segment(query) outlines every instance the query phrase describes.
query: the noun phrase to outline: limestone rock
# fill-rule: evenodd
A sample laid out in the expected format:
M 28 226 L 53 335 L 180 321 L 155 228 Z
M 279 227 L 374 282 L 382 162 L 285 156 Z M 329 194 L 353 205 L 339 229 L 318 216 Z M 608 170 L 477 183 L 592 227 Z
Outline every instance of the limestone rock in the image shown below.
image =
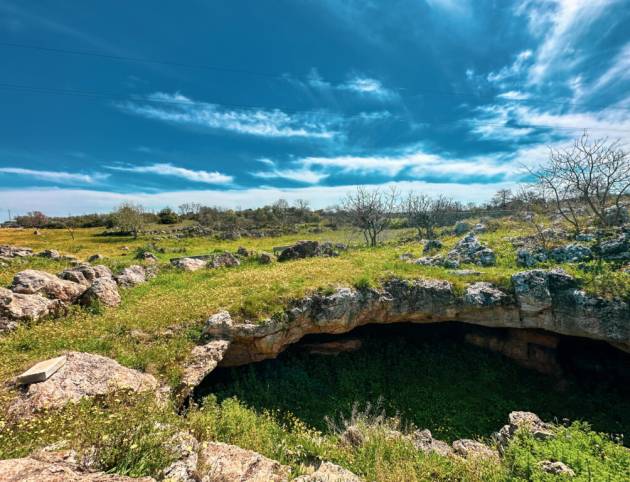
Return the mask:
M 171 260 L 171 264 L 177 268 L 181 269 L 185 271 L 196 271 L 203 268 L 207 267 L 207 261 L 203 259 L 195 258 L 176 258 L 178 259 Z
M 183 372 L 181 385 L 179 390 L 180 398 L 184 398 L 188 396 L 193 389 L 214 369 L 222 359 L 230 344 L 228 340 L 215 340 L 202 345 L 195 346 L 192 350 Z
M 0 257 L 12 258 L 19 257 L 29 257 L 33 255 L 33 251 L 31 248 L 21 247 L 9 245 L 0 245 Z
M 146 269 L 142 266 L 138 265 L 132 265 L 128 267 L 123 269 L 119 275 L 115 276 L 115 279 L 118 285 L 127 288 L 135 286 L 143 283 L 147 281 L 147 273 Z
M 275 256 L 271 254 L 266 252 L 261 252 L 258 258 L 260 263 L 263 264 L 269 264 L 275 261 Z
M 223 338 L 228 339 L 231 335 L 231 330 L 234 324 L 229 312 L 223 310 L 209 317 L 204 326 L 202 333 L 202 337 L 207 338 Z
M 155 478 L 147 477 L 135 478 L 113 474 L 106 474 L 102 472 L 92 472 L 87 470 L 78 463 L 76 453 L 72 451 L 63 451 L 59 452 L 39 452 L 23 458 L 15 459 L 0 460 L 0 480 L 7 482 L 134 482 L 155 482 Z
M 549 257 L 558 263 L 569 262 L 582 262 L 591 260 L 593 256 L 591 249 L 586 246 L 577 243 L 573 243 L 568 245 L 555 248 L 549 253 Z
M 464 303 L 471 305 L 484 306 L 490 306 L 504 303 L 509 299 L 508 295 L 495 287 L 491 283 L 485 282 L 477 282 L 469 285 L 464 296 Z
M 14 293 L 5 288 L 0 288 L 0 332 L 9 329 L 15 328 L 17 321 L 35 321 L 47 316 L 57 316 L 63 312 L 65 307 L 61 301 L 48 299 L 38 294 L 24 294 Z
M 79 400 L 85 397 L 91 397 L 108 394 L 118 389 L 125 389 L 137 392 L 157 390 L 159 382 L 152 376 L 123 366 L 109 358 L 94 354 L 75 352 L 68 352 L 66 356 L 66 363 L 46 381 L 29 385 L 9 409 L 12 416 L 27 416 L 39 410 L 47 408 L 59 408 L 70 402 Z
M 61 258 L 59 251 L 52 249 L 48 249 L 38 253 L 38 256 L 45 258 L 53 259 L 57 259 Z
M 498 458 L 498 452 L 492 449 L 483 443 L 469 439 L 461 439 L 453 442 L 452 446 L 453 448 L 453 452 L 457 455 L 467 459 L 482 458 Z
M 219 442 L 208 442 L 202 445 L 199 455 L 199 472 L 202 482 L 208 482 L 219 480 L 226 482 L 276 482 L 287 481 L 290 468 L 282 465 L 276 461 L 267 458 L 255 452 Z
M 189 432 L 178 432 L 166 442 L 165 447 L 168 452 L 174 457 L 175 461 L 162 471 L 162 479 L 171 482 L 198 482 L 197 473 L 198 455 L 199 443 Z
M 86 307 L 96 302 L 99 302 L 105 306 L 114 307 L 120 305 L 121 299 L 116 282 L 111 278 L 97 278 L 81 297 L 79 302 Z
M 525 248 L 519 248 L 517 251 L 517 257 L 516 264 L 519 266 L 530 268 L 540 263 L 547 261 L 548 257 L 546 250 L 540 249 L 532 251 Z
M 494 252 L 479 241 L 477 237 L 471 232 L 459 241 L 453 249 L 449 252 L 447 257 L 458 261 L 461 263 L 474 263 L 483 266 L 492 266 L 496 264 L 496 257 Z M 455 268 L 458 266 L 450 266 L 449 267 Z
M 226 252 L 214 256 L 208 264 L 208 266 L 214 268 L 228 267 L 239 266 L 241 262 L 233 255 L 230 253 Z
M 152 253 L 148 251 L 140 251 L 135 257 L 135 259 L 141 260 L 150 263 L 154 263 L 158 260 L 156 256 Z
M 75 282 L 83 285 L 89 287 L 96 278 L 112 278 L 113 276 L 111 270 L 107 267 L 103 265 L 99 265 L 93 266 L 88 263 L 82 263 L 74 267 L 66 270 L 65 270 L 58 275 L 60 278 Z
M 11 286 L 12 292 L 24 294 L 42 294 L 52 299 L 56 299 L 65 302 L 74 302 L 85 290 L 85 286 L 69 281 L 61 279 L 49 273 L 30 269 L 19 272 L 15 275 Z
M 533 412 L 516 411 L 509 413 L 508 420 L 508 424 L 503 426 L 493 437 L 496 441 L 501 452 L 506 449 L 517 430 L 526 430 L 532 433 L 535 438 L 539 440 L 544 440 L 554 435 L 551 425 L 544 422 Z
M 539 462 L 540 469 L 545 472 L 550 474 L 571 477 L 575 477 L 575 472 L 568 466 L 562 462 L 558 461 L 552 461 L 547 460 Z
M 278 261 L 282 262 L 285 261 L 297 259 L 301 259 L 320 255 L 320 244 L 318 241 L 302 240 L 291 246 L 287 247 L 281 251 L 278 257 Z
M 417 430 L 411 434 L 410 439 L 416 448 L 424 453 L 429 453 L 434 452 L 440 455 L 445 456 L 451 455 L 453 451 L 449 444 L 443 441 L 437 440 L 432 437 L 432 433 L 427 429 L 423 430 Z
M 308 475 L 304 475 L 292 480 L 296 482 L 361 482 L 362 479 L 357 476 L 353 473 L 344 468 L 329 462 L 322 462 L 314 472 Z

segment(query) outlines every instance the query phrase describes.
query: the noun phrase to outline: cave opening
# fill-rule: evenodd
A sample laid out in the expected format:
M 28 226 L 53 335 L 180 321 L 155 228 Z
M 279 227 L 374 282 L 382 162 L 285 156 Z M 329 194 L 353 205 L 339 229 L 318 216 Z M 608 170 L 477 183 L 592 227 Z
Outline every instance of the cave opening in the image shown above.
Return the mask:
M 621 434 L 630 434 L 630 355 L 602 342 L 552 334 L 540 330 L 498 329 L 453 322 L 425 324 L 402 323 L 389 325 L 373 324 L 360 327 L 341 335 L 320 334 L 306 336 L 273 359 L 236 367 L 219 367 L 209 374 L 192 395 L 198 403 L 211 394 L 220 401 L 233 398 L 258 411 L 273 411 L 281 416 L 291 414 L 310 426 L 325 432 L 331 429 L 326 419 L 347 416 L 354 406 L 359 408 L 377 404 L 390 416 L 398 415 L 404 423 L 430 429 L 436 437 L 449 441 L 464 437 L 488 437 L 505 422 L 508 412 L 516 410 L 533 411 L 546 420 L 560 422 L 579 420 L 587 422 L 597 431 Z

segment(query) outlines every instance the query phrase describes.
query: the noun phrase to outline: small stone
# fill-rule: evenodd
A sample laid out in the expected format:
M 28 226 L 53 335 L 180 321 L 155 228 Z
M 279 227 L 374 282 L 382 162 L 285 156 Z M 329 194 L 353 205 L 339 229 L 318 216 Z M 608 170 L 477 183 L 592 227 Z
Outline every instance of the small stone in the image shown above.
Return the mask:
M 199 467 L 198 472 L 203 480 L 214 480 L 248 482 L 279 482 L 288 480 L 290 468 L 257 453 L 235 446 L 217 442 L 205 442 L 199 452 Z
M 96 253 L 98 254 L 91 255 L 88 259 L 88 262 L 92 263 L 96 261 L 98 261 L 104 259 L 104 256 L 100 254 Z
M 552 461 L 546 460 L 540 462 L 539 465 L 540 469 L 545 472 L 556 475 L 562 475 L 570 477 L 575 477 L 575 472 L 571 468 L 562 462 L 558 461 Z
M 39 362 L 25 372 L 18 376 L 16 380 L 18 384 L 25 385 L 33 383 L 42 382 L 46 380 L 51 376 L 65 364 L 66 360 L 65 356 L 58 357 Z
M 39 253 L 38 256 L 51 259 L 59 259 L 61 256 L 59 252 L 59 251 L 52 249 L 48 249 Z
M 345 431 L 341 434 L 341 438 L 342 442 L 352 447 L 358 447 L 362 445 L 364 441 L 364 437 L 361 431 L 355 426 L 351 425 L 346 428 Z
M 498 458 L 498 453 L 486 445 L 480 442 L 469 439 L 462 439 L 452 442 L 453 450 L 455 454 L 467 459 L 482 458 Z
M 266 252 L 262 252 L 259 256 L 259 262 L 262 264 L 269 264 L 275 261 L 275 256 L 271 254 Z

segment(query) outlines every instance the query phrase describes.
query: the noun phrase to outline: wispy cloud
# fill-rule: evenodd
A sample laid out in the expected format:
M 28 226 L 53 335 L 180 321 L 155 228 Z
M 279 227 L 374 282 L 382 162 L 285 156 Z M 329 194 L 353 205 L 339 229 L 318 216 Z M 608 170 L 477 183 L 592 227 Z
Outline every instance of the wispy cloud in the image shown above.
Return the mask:
M 610 67 L 597 80 L 589 89 L 592 92 L 599 90 L 602 88 L 611 84 L 629 80 L 630 78 L 630 42 L 627 42 L 615 57 Z
M 488 82 L 498 83 L 520 76 L 524 71 L 530 58 L 532 57 L 533 53 L 531 50 L 524 50 L 517 55 L 513 63 L 510 65 L 502 67 L 498 72 L 490 72 L 487 77 Z M 469 77 L 468 72 L 466 77 Z
M 0 174 L 9 174 L 28 177 L 33 179 L 64 184 L 94 184 L 102 181 L 109 177 L 109 174 L 101 173 L 86 174 L 57 171 L 39 170 L 14 167 L 0 167 Z
M 388 88 L 379 80 L 368 76 L 356 74 L 344 82 L 334 83 L 323 78 L 316 69 L 311 69 L 310 73 L 305 81 L 294 79 L 287 76 L 287 80 L 294 84 L 304 88 L 309 88 L 320 91 L 335 92 L 346 92 L 366 98 L 370 98 L 382 101 L 389 100 L 395 100 L 399 98 L 399 94 L 395 90 Z
M 149 102 L 140 100 L 133 100 L 118 105 L 119 108 L 131 113 L 148 118 L 185 126 L 194 126 L 231 131 L 235 133 L 274 138 L 308 138 L 331 139 L 337 134 L 333 127 L 339 123 L 339 117 L 322 111 L 304 112 L 289 114 L 277 109 L 269 110 L 261 109 L 239 108 L 231 109 L 217 104 L 195 101 L 179 93 L 172 94 L 160 92 L 155 92 L 148 97 Z
M 178 177 L 189 181 L 210 184 L 228 184 L 233 181 L 233 177 L 216 171 L 195 170 L 179 167 L 169 163 L 155 163 L 157 164 L 138 166 L 107 166 L 107 168 L 113 170 L 137 173 L 157 174 L 157 175 Z
M 529 98 L 530 96 L 529 94 L 522 92 L 513 90 L 511 91 L 505 92 L 498 95 L 497 97 L 502 99 L 511 100 L 525 100 Z

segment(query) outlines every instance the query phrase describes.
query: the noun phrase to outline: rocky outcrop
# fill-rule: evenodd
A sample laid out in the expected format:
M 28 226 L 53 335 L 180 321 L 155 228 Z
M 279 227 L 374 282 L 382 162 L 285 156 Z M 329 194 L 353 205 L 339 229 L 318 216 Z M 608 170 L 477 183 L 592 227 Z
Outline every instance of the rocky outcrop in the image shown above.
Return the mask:
M 30 248 L 8 245 L 0 245 L 0 257 L 9 258 L 24 257 L 28 257 L 33 256 L 33 250 Z
M 466 459 L 476 459 L 481 458 L 494 459 L 498 459 L 499 455 L 497 451 L 478 441 L 467 439 L 461 439 L 453 442 L 452 446 L 454 454 Z
M 291 246 L 283 247 L 278 257 L 278 261 L 282 262 L 290 260 L 301 259 L 318 256 L 325 256 L 329 257 L 338 255 L 338 250 L 343 250 L 348 248 L 344 245 L 340 244 L 333 245 L 335 244 L 329 242 L 321 243 L 311 240 L 302 240 Z
M 459 241 L 453 249 L 448 253 L 447 258 L 453 261 L 457 261 L 457 264 L 464 263 L 471 263 L 483 266 L 492 266 L 496 264 L 496 257 L 494 252 L 479 241 L 479 239 L 471 232 Z
M 207 482 L 218 480 L 228 482 L 282 482 L 288 480 L 290 468 L 275 461 L 267 458 L 258 453 L 235 446 L 217 442 L 207 442 L 200 448 L 198 470 L 202 481 Z
M 446 442 L 434 439 L 431 432 L 427 429 L 423 430 L 417 430 L 413 433 L 412 433 L 410 438 L 415 448 L 425 453 L 437 453 L 438 455 L 447 456 L 453 454 L 453 448 Z
M 194 347 L 189 357 L 183 372 L 181 384 L 179 388 L 178 393 L 181 399 L 185 399 L 198 384 L 214 369 L 222 359 L 231 342 L 220 339 L 211 341 L 208 343 Z
M 121 299 L 116 282 L 111 278 L 97 278 L 87 290 L 83 294 L 80 299 L 80 304 L 86 306 L 90 306 L 96 303 L 100 303 L 105 306 L 114 307 L 120 305 Z
M 12 417 L 19 417 L 26 416 L 43 409 L 62 407 L 69 402 L 77 401 L 85 397 L 91 397 L 107 394 L 117 390 L 129 390 L 134 392 L 151 391 L 157 390 L 158 382 L 153 376 L 122 366 L 112 359 L 102 356 L 93 354 L 76 352 L 68 352 L 66 356 L 66 363 L 56 372 L 44 382 L 31 384 L 25 387 L 20 395 L 10 408 L 9 412 Z
M 103 265 L 97 265 L 93 266 L 88 263 L 82 263 L 77 266 L 65 270 L 58 275 L 60 278 L 78 283 L 85 286 L 90 286 L 95 279 L 102 278 L 112 278 L 113 274 L 109 268 Z
M 48 452 L 42 451 L 23 458 L 0 460 L 0 480 L 7 482 L 135 482 L 156 482 L 152 477 L 144 477 L 136 478 L 87 470 L 79 464 L 77 454 L 73 451 Z
M 630 353 L 630 308 L 627 302 L 616 300 L 608 300 L 588 295 L 579 289 L 575 280 L 562 270 L 532 270 L 515 274 L 512 278 L 512 290 L 504 291 L 486 282 L 470 284 L 463 295 L 457 295 L 449 282 L 432 280 L 407 280 L 393 279 L 386 282 L 381 289 L 362 289 L 340 288 L 330 295 L 317 293 L 290 304 L 284 314 L 259 323 L 233 321 L 227 312 L 218 313 L 207 321 L 203 334 L 205 340 L 225 340 L 231 342 L 221 361 L 220 366 L 240 365 L 275 357 L 289 345 L 306 335 L 320 333 L 339 334 L 370 323 L 392 323 L 403 322 L 430 323 L 446 321 L 456 321 L 496 328 L 539 329 L 554 333 L 603 340 Z
M 514 411 L 509 414 L 508 419 L 508 424 L 505 425 L 497 432 L 493 436 L 501 453 L 505 450 L 518 430 L 525 430 L 530 432 L 537 440 L 544 440 L 554 436 L 552 426 L 542 421 L 534 412 Z
M 60 315 L 64 310 L 64 304 L 58 300 L 52 300 L 44 297 L 38 294 L 22 294 L 16 293 L 4 288 L 0 288 L 0 332 L 9 330 L 15 328 L 19 322 L 26 321 L 36 321 L 48 316 L 54 317 Z
M 52 299 L 70 303 L 76 301 L 86 289 L 84 285 L 63 279 L 46 272 L 28 269 L 20 272 L 15 275 L 11 286 L 11 290 L 16 293 L 25 294 L 40 294 Z

